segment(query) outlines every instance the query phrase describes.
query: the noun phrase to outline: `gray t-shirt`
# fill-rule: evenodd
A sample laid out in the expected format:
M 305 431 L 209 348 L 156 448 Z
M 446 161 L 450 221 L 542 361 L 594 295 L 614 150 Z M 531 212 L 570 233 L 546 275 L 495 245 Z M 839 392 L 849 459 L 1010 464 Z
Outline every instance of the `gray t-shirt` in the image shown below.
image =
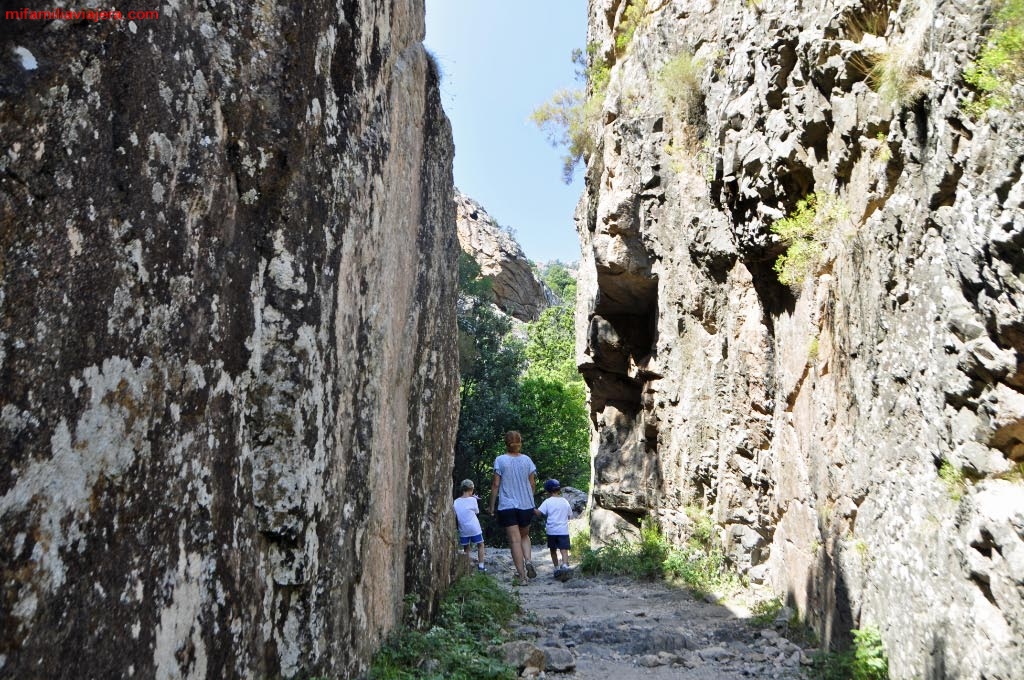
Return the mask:
M 536 474 L 536 468 L 532 460 L 525 454 L 512 455 L 508 454 L 502 454 L 495 459 L 494 470 L 501 478 L 498 493 L 497 510 L 516 509 L 534 509 L 534 495 L 532 486 L 529 479 L 530 474 Z

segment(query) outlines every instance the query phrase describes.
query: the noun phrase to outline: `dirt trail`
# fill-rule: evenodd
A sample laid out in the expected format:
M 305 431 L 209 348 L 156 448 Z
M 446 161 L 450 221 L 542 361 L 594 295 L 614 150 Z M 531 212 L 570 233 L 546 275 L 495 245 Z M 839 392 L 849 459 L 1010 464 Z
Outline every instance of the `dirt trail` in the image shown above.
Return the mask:
M 512 561 L 508 550 L 488 549 L 488 567 L 501 585 L 518 592 L 527 617 L 516 633 L 537 646 L 570 651 L 575 662 L 575 670 L 565 672 L 546 671 L 546 677 L 572 679 L 655 680 L 665 678 L 688 680 L 744 680 L 748 678 L 774 678 L 786 680 L 801 678 L 801 658 L 811 653 L 790 642 L 775 629 L 759 629 L 740 617 L 748 615 L 744 610 L 709 603 L 682 590 L 657 582 L 642 582 L 622 577 L 585 577 L 576 573 L 565 583 L 553 579 L 553 568 L 546 548 L 534 548 L 532 559 L 538 573 L 528 586 L 512 587 Z

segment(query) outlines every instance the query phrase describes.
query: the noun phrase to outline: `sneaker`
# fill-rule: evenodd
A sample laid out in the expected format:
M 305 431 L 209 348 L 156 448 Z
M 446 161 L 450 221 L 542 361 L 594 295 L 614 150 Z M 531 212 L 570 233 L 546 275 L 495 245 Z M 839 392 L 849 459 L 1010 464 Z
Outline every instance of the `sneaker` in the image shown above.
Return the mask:
M 486 573 L 487 570 L 484 564 L 483 565 L 482 563 L 477 565 L 477 569 L 478 573 Z
M 526 561 L 525 566 L 528 578 L 536 578 L 537 574 L 536 570 L 533 565 L 531 561 Z

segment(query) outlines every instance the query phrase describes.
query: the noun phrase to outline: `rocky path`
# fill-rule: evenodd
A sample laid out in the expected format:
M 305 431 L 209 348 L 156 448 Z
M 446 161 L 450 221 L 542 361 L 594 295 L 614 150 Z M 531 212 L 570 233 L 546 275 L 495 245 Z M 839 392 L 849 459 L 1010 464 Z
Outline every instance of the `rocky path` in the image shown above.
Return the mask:
M 533 561 L 539 575 L 526 586 L 512 588 L 512 563 L 508 550 L 488 549 L 489 569 L 502 585 L 518 592 L 526 614 L 516 633 L 525 641 L 507 650 L 525 660 L 536 647 L 548 653 L 546 677 L 574 679 L 656 680 L 662 678 L 689 680 L 740 680 L 750 678 L 769 678 L 792 680 L 803 678 L 801 660 L 810 655 L 773 628 L 763 629 L 750 625 L 742 608 L 712 604 L 663 583 L 639 582 L 630 578 L 574 576 L 563 584 L 552 577 L 553 569 L 546 549 L 534 548 Z M 537 675 L 539 671 L 527 668 L 523 675 Z M 520 660 L 520 667 L 533 665 Z

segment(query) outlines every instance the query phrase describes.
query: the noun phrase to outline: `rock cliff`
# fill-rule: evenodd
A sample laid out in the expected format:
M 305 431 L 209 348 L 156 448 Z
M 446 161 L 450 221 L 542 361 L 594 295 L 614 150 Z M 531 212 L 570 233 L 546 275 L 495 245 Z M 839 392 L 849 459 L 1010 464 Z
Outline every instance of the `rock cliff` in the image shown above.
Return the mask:
M 827 642 L 841 642 L 855 626 L 877 626 L 889 653 L 892 678 L 1012 678 L 1024 667 L 1024 495 L 1020 466 L 1024 423 L 1024 320 L 1022 286 L 1024 118 L 1002 109 L 968 116 L 961 103 L 971 97 L 963 75 L 996 25 L 990 2 L 808 2 L 795 9 L 783 3 L 700 0 L 591 0 L 589 30 L 591 83 L 608 76 L 576 224 L 583 244 L 577 321 L 578 359 L 589 386 L 594 464 L 592 533 L 597 539 L 651 516 L 675 541 L 685 538 L 694 512 L 712 513 L 731 561 L 754 581 L 765 581 L 795 604 Z
M 455 194 L 456 214 L 459 241 L 462 250 L 473 257 L 481 267 L 482 274 L 491 277 L 496 306 L 505 313 L 522 321 L 535 321 L 542 311 L 551 304 L 550 293 L 538 278 L 521 248 L 514 238 L 503 230 L 491 216 L 475 201 L 456 190 Z
M 158 21 L 6 22 L 0 94 L 0 371 L 0 676 L 26 678 L 192 678 L 353 677 L 410 603 L 420 617 L 429 614 L 450 575 L 450 473 L 458 407 L 454 309 L 457 253 L 452 194 L 450 126 L 440 107 L 437 71 L 423 47 L 423 0 L 162 3 Z

